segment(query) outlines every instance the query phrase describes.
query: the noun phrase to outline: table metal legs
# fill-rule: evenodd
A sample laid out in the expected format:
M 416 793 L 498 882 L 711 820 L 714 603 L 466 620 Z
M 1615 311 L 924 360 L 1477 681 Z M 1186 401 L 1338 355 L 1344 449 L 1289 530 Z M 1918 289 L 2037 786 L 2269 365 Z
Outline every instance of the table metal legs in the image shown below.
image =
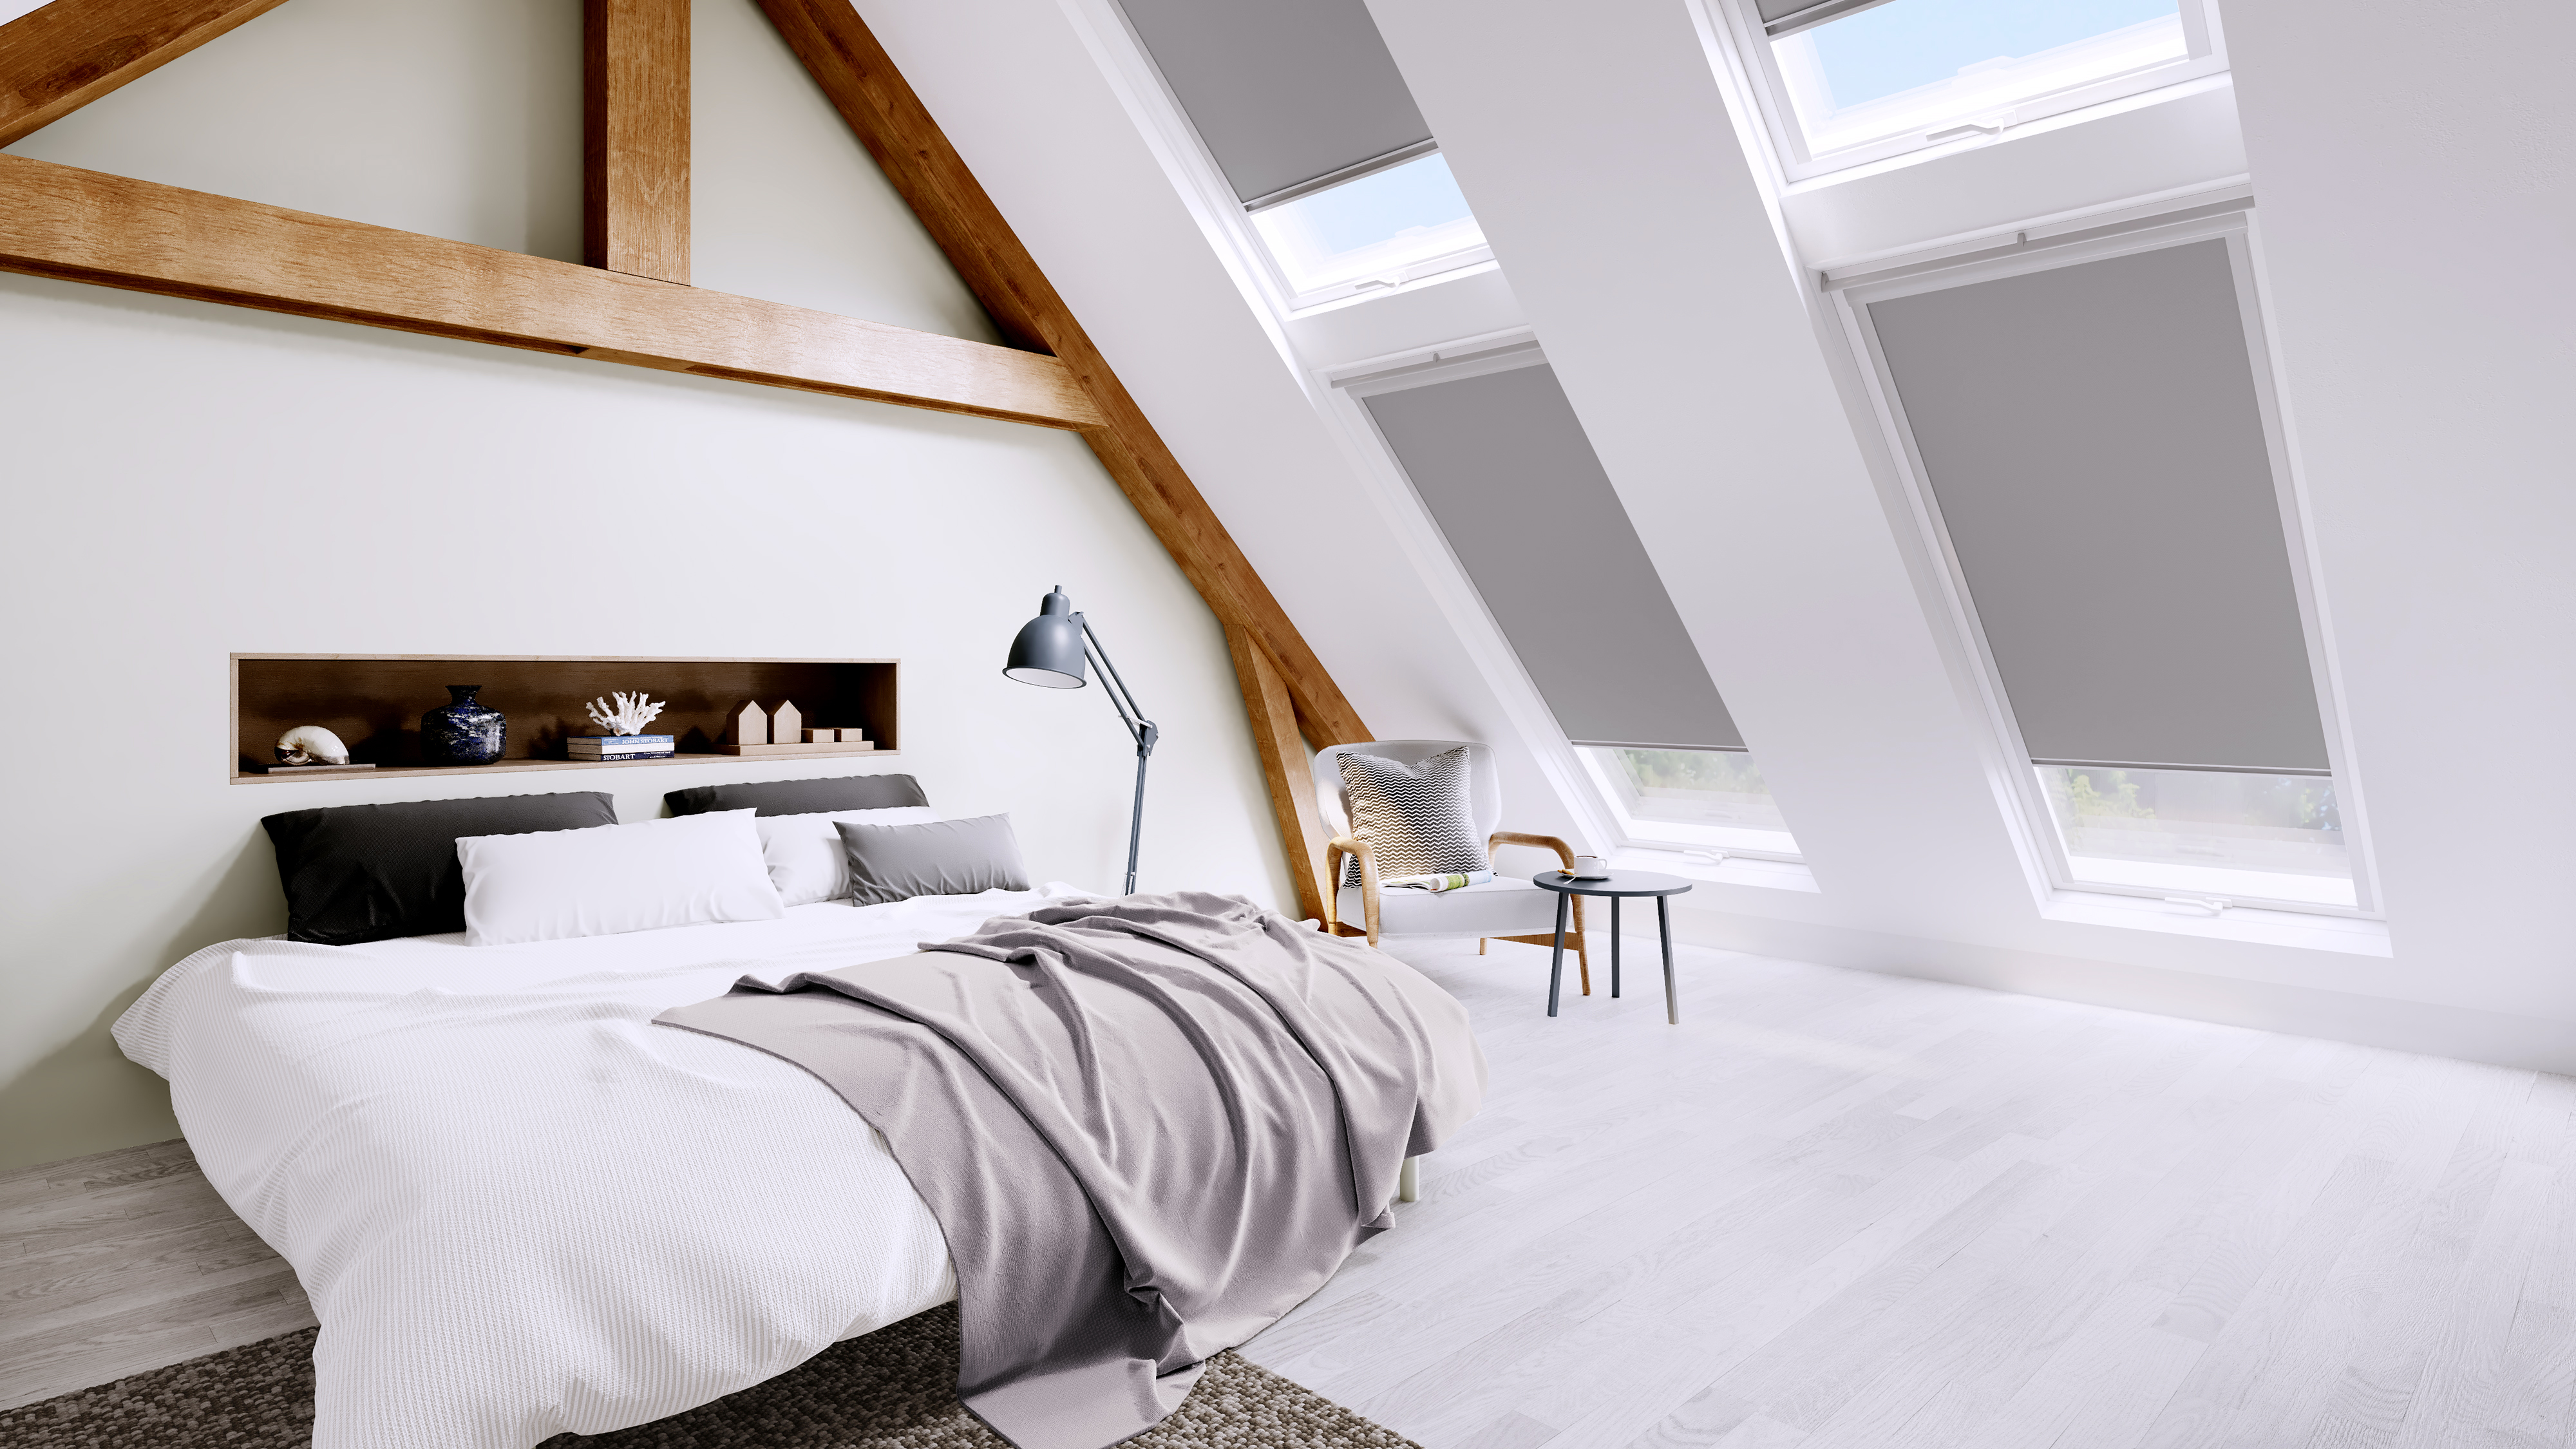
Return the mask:
M 1668 896 L 1655 896 L 1668 1019 L 1669 1024 L 1679 1024 L 1678 996 Z M 1548 999 L 1548 1016 L 1558 1016 L 1566 936 L 1573 895 L 1569 892 L 1559 892 L 1558 897 Z M 1613 895 L 1611 900 L 1611 996 L 1615 999 L 1622 995 L 1622 897 Z
M 1611 898 L 1612 921 L 1611 926 L 1611 996 L 1615 999 L 1621 995 L 1621 909 L 1623 898 L 1615 896 Z
M 1675 978 L 1672 939 L 1669 916 L 1669 898 L 1660 895 L 1656 899 L 1669 1023 L 1678 1025 L 1678 1002 Z
M 1548 1016 L 1553 1017 L 1558 1014 L 1559 999 L 1566 934 L 1572 897 L 1565 893 L 1559 893 L 1554 938 L 1554 945 L 1548 1001 Z

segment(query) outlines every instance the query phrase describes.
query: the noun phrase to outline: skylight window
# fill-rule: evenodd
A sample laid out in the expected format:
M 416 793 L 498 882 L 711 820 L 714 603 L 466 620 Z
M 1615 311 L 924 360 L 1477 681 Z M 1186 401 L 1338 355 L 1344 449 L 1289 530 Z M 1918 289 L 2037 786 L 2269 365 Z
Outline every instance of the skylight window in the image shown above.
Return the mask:
M 1325 304 L 1485 262 L 1491 253 L 1367 7 L 1358 0 L 1281 4 L 1273 0 L 1116 0 L 1142 49 L 1241 210 L 1222 222 L 1260 272 L 1272 305 L 1294 309 Z
M 1437 151 L 1251 212 L 1254 226 L 1283 273 L 1291 292 L 1303 299 L 1331 290 L 1390 286 L 1481 259 L 1484 237 L 1444 159 Z
M 2230 899 L 2252 895 L 2315 905 L 2353 907 L 2357 902 L 2354 876 L 2331 776 L 2085 766 L 2042 765 L 2035 767 L 2076 884 L 2140 888 Z
M 1834 0 L 1800 6 L 1792 0 L 1746 0 L 1767 42 L 1767 78 L 1789 114 L 1782 117 L 1800 170 L 1824 170 L 1959 138 L 1982 134 L 2224 69 L 2213 43 L 2204 0 L 1886 0 L 1873 4 Z
M 2055 888 L 2344 914 L 2375 911 L 2322 621 L 2304 567 L 2303 517 L 2272 397 L 2245 220 L 2239 215 L 2167 223 L 2119 236 L 1857 284 L 1833 294 L 1855 328 L 1929 546 L 1940 559 L 2001 740 L 2031 764 L 2021 792 Z
M 1748 752 L 1598 746 L 1581 748 L 1580 754 L 1618 817 L 1624 838 L 1633 842 L 1674 845 L 1747 854 L 1795 856 L 1796 844 L 1758 766 Z
M 1469 590 L 1616 819 L 1618 843 L 1795 860 L 1796 845 L 1676 606 L 1560 383 L 1533 342 L 1450 352 L 1446 362 L 1342 382 L 1396 465 Z

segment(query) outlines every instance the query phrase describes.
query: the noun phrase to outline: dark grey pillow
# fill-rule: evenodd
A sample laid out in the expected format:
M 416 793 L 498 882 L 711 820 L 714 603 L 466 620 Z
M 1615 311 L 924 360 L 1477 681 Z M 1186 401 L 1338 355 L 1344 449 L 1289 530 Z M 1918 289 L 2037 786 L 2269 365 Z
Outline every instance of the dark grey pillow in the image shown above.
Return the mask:
M 665 793 L 664 801 L 674 816 L 750 808 L 759 816 L 778 816 L 906 806 L 927 806 L 927 798 L 913 777 L 903 773 L 697 787 Z
M 585 828 L 618 823 L 611 795 L 599 792 L 561 793 L 306 809 L 267 816 L 262 821 L 273 843 L 289 911 L 290 940 L 347 946 L 391 938 L 463 931 L 465 893 L 455 841 L 462 837 Z
M 902 825 L 883 825 L 835 820 L 848 859 L 853 905 L 881 904 L 919 896 L 974 894 L 993 889 L 1028 890 L 1031 885 L 1007 813 L 970 819 Z

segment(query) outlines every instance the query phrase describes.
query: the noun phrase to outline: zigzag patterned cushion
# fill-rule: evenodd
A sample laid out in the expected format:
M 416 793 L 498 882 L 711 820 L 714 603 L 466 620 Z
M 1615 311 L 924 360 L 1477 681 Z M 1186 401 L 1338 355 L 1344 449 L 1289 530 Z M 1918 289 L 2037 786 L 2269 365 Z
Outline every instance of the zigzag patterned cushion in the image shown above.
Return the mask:
M 1379 878 L 1491 871 L 1490 857 L 1477 833 L 1469 796 L 1471 774 L 1468 751 L 1464 746 L 1440 753 L 1414 766 L 1364 754 L 1346 753 L 1337 757 L 1350 807 L 1353 834 L 1369 843 Z M 1345 859 L 1342 886 L 1356 885 L 1361 878 L 1356 857 Z

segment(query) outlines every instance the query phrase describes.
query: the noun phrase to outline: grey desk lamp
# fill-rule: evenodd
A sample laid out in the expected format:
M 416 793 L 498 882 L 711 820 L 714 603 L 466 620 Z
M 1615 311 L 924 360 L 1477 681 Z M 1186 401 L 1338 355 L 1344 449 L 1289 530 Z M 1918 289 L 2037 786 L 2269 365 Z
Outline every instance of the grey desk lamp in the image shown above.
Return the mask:
M 1076 612 L 1059 585 L 1043 599 L 1039 615 L 1022 627 L 1013 641 L 1003 673 L 1012 680 L 1048 688 L 1071 689 L 1084 686 L 1086 657 L 1097 659 L 1106 694 L 1137 746 L 1136 781 L 1124 894 L 1135 893 L 1147 761 L 1159 737 L 1159 726 L 1145 719 L 1081 612 Z

